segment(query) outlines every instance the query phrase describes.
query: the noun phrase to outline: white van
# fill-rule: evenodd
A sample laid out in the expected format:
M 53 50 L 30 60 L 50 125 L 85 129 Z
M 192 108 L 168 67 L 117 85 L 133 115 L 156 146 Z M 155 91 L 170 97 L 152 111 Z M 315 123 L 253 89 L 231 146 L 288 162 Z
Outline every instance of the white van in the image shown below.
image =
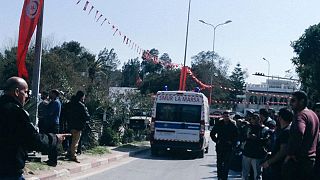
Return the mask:
M 156 96 L 152 114 L 150 143 L 151 145 L 151 151 L 152 155 L 157 155 L 159 150 L 164 150 L 168 149 L 173 150 L 181 150 L 185 151 L 187 150 L 196 152 L 200 158 L 204 158 L 204 153 L 208 153 L 210 135 L 209 126 L 209 107 L 207 98 L 204 94 L 196 92 L 174 91 L 159 91 Z

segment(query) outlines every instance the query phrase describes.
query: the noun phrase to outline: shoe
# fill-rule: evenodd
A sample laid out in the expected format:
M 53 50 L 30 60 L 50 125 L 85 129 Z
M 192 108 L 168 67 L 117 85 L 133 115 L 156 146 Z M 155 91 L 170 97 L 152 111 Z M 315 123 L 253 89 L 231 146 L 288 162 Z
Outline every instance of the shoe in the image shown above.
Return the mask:
M 81 163 L 80 162 L 76 157 L 74 158 L 70 158 L 70 161 L 73 161 L 77 163 Z
M 56 167 L 57 165 L 57 163 L 55 162 L 53 162 L 49 160 L 44 162 L 49 166 Z
M 65 157 L 65 159 L 71 159 L 71 155 L 70 154 L 66 154 Z

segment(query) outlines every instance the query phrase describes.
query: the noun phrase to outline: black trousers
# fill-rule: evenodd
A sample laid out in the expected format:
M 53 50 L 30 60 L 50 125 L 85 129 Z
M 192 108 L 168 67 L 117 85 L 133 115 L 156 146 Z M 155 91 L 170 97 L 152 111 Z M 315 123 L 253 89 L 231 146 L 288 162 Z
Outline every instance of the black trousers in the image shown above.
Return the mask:
M 48 153 L 48 157 L 49 161 L 54 162 L 52 163 L 57 163 L 57 153 L 58 155 L 57 148 L 55 147 L 50 149 L 49 149 Z M 59 124 L 55 124 L 48 128 L 48 133 L 52 133 L 56 134 L 59 133 Z
M 218 179 L 226 180 L 228 179 L 228 175 L 231 159 L 232 153 L 232 149 L 226 149 L 222 150 L 216 151 L 217 153 L 217 169 Z
M 290 160 L 282 165 L 282 176 L 283 180 L 312 180 L 314 177 L 314 172 L 315 158 L 298 158 L 298 161 Z

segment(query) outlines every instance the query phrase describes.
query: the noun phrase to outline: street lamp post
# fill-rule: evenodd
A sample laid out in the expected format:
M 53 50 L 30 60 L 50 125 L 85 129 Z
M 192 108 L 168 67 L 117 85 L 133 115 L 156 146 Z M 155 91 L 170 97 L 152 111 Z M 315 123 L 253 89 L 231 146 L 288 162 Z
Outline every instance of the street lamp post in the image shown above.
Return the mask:
M 267 95 L 267 102 L 269 106 L 269 84 L 270 70 L 270 63 L 268 59 L 267 61 L 267 59 L 263 57 L 263 60 L 267 62 L 268 64 L 268 71 L 267 86 L 267 93 L 268 97 Z
M 212 89 L 213 79 L 213 72 L 214 60 L 215 48 L 214 50 L 215 46 L 215 39 L 216 31 L 217 27 L 233 22 L 230 20 L 228 20 L 223 23 L 217 24 L 218 25 L 213 25 L 202 20 L 199 20 L 199 22 L 200 22 L 207 25 L 211 26 L 213 29 L 213 44 L 212 46 L 213 52 L 211 66 L 210 70 L 211 68 L 210 84 L 211 88 L 210 91 L 209 100 L 209 104 L 211 104 L 212 100 L 211 102 L 212 91 L 213 87 Z

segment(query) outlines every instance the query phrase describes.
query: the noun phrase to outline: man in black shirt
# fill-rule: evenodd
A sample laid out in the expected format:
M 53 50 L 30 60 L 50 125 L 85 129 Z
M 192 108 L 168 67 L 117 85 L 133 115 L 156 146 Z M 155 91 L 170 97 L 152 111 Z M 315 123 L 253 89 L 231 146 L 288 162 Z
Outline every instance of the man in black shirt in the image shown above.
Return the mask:
M 0 97 L 0 172 L 0 179 L 3 180 L 23 180 L 23 169 L 25 165 L 25 161 L 27 158 L 27 151 L 35 150 L 42 151 L 46 151 L 50 148 L 56 146 L 58 142 L 62 142 L 66 136 L 71 136 L 68 134 L 39 134 L 30 121 L 28 113 L 23 108 L 28 97 L 28 85 L 24 79 L 17 77 L 11 77 L 6 82 L 4 89 L 4 95 Z
M 287 108 L 283 108 L 279 110 L 279 120 L 281 128 L 278 130 L 274 148 L 272 151 L 271 158 L 264 162 L 262 165 L 263 168 L 267 168 L 271 167 L 272 177 L 273 180 L 281 180 L 281 168 L 285 158 L 287 154 L 287 148 L 289 137 L 290 128 L 290 124 L 292 121 L 293 117 L 293 113 L 289 110 Z
M 216 143 L 217 161 L 218 180 L 227 180 L 230 162 L 230 158 L 232 153 L 232 150 L 236 142 L 238 137 L 238 133 L 235 121 L 231 119 L 230 114 L 229 112 L 224 112 L 223 115 L 223 120 L 219 120 L 218 122 L 213 128 L 210 134 L 212 140 Z

